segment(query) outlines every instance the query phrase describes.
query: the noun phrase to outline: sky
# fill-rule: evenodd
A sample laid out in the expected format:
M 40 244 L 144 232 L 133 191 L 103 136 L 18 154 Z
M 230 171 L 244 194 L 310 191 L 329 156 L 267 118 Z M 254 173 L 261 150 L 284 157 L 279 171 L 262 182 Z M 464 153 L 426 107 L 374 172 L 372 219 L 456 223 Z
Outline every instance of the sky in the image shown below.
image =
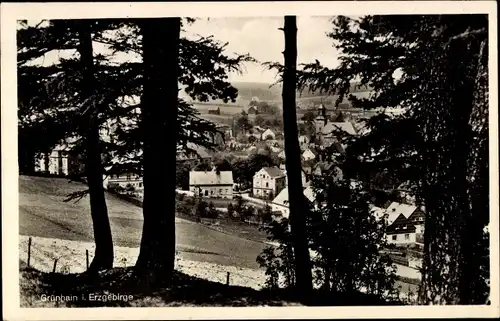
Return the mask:
M 284 34 L 279 28 L 283 28 L 283 16 L 278 17 L 261 17 L 251 18 L 247 17 L 229 18 L 200 18 L 191 25 L 186 26 L 184 35 L 191 38 L 197 35 L 206 36 L 212 36 L 217 40 L 228 43 L 225 53 L 229 55 L 238 54 L 248 54 L 260 62 L 283 62 Z M 332 30 L 331 17 L 322 16 L 310 17 L 297 17 L 298 41 L 298 64 L 313 62 L 317 59 L 323 64 L 330 67 L 335 67 L 337 63 L 337 52 L 333 45 L 332 40 L 327 37 L 326 33 Z M 273 83 L 276 79 L 276 72 L 267 70 L 261 65 L 257 63 L 246 63 L 241 74 L 230 74 L 229 81 L 234 82 L 254 82 Z M 75 52 L 52 52 L 32 63 L 47 65 L 53 63 L 61 57 L 67 57 Z M 94 52 L 104 53 L 108 50 L 102 44 L 94 44 Z M 116 60 L 137 60 L 137 57 L 121 56 Z M 36 25 L 39 21 L 28 21 L 29 25 Z
M 202 19 L 198 20 L 192 25 L 185 29 L 189 34 L 199 34 L 204 36 L 213 35 L 215 39 L 228 43 L 227 50 L 228 54 L 236 53 L 241 54 L 247 53 L 258 61 L 263 62 L 271 61 L 276 62 L 283 62 L 284 34 L 279 28 L 283 28 L 283 17 L 260 17 L 256 18 L 232 18 Z M 327 66 L 332 67 L 336 66 L 337 60 L 337 54 L 332 42 L 326 34 L 333 29 L 329 17 L 297 17 L 298 63 L 304 63 L 313 62 L 317 59 Z M 245 66 L 246 71 L 243 75 L 231 74 L 231 81 L 241 81 L 274 83 L 276 75 L 276 71 L 268 71 L 260 64 L 249 63 Z

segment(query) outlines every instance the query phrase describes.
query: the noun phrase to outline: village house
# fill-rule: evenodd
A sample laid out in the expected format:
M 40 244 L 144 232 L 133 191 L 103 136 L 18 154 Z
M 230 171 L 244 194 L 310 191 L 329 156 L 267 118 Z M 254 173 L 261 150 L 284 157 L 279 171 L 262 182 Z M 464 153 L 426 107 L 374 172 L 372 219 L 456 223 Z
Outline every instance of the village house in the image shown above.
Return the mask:
M 270 139 L 271 140 L 275 140 L 276 138 L 276 134 L 271 129 L 267 129 L 262 133 L 261 138 L 262 140 L 266 140 Z
M 258 171 L 254 174 L 253 181 L 253 194 L 258 197 L 263 197 L 272 198 L 276 196 L 285 186 L 286 182 L 286 177 L 283 172 L 277 167 L 263 167 Z
M 69 138 L 63 141 L 48 153 L 42 153 L 35 161 L 35 171 L 48 173 L 54 175 L 66 176 L 71 175 L 81 175 L 84 171 L 84 165 L 80 155 L 73 151 L 74 149 L 77 138 Z
M 106 175 L 104 179 L 104 188 L 108 189 L 119 186 L 121 188 L 125 190 L 134 188 L 132 190 L 139 192 L 143 191 L 143 179 L 140 175 L 133 173 L 122 173 L 118 174 L 114 174 Z M 105 170 L 109 170 L 109 166 L 108 168 Z
M 189 191 L 193 193 L 196 196 L 211 198 L 218 198 L 233 199 L 233 186 L 234 184 L 232 171 L 219 171 L 213 170 L 211 171 L 191 171 L 189 174 Z
M 251 115 L 257 115 L 259 113 L 256 106 L 251 105 L 243 109 L 242 114 L 250 116 Z
M 176 157 L 177 163 L 188 163 L 192 166 L 195 166 L 202 162 L 209 161 L 212 159 L 212 153 L 206 148 L 202 146 L 190 142 L 186 144 L 187 149 L 178 152 Z
M 329 146 L 334 143 L 339 141 L 338 140 L 335 132 L 339 130 L 344 132 L 350 135 L 355 135 L 357 134 L 356 130 L 351 122 L 344 120 L 345 116 L 342 116 L 342 119 L 335 117 L 343 121 L 334 121 L 336 122 L 329 121 L 328 117 L 326 113 L 326 108 L 321 104 L 318 108 L 318 115 L 315 119 L 316 134 L 318 138 L 322 145 Z
M 298 139 L 301 150 L 305 150 L 309 144 L 310 143 L 310 139 L 309 137 L 305 135 L 300 135 Z
M 278 157 L 283 160 L 285 160 L 285 151 L 284 149 L 278 153 Z
M 387 242 L 390 244 L 400 245 L 404 245 L 411 244 L 416 242 L 416 228 L 402 213 L 386 228 L 386 232 Z
M 401 214 L 413 224 L 416 228 L 416 233 L 423 233 L 424 231 L 425 214 L 424 213 L 423 208 L 418 208 L 417 206 L 395 202 L 392 202 L 387 209 L 386 212 L 388 215 L 388 223 L 391 224 Z
M 280 212 L 283 218 L 289 218 L 289 198 L 288 187 L 285 187 L 272 201 L 270 205 L 273 212 Z M 304 188 L 304 194 L 308 200 L 312 203 L 314 203 L 316 198 L 316 194 L 311 186 L 307 186 L 309 187 Z
M 424 231 L 424 227 L 425 215 L 423 210 L 415 206 L 396 202 L 392 202 L 384 212 L 384 216 L 387 223 L 386 234 L 387 240 L 389 244 L 406 245 L 416 243 L 418 235 L 422 235 Z
M 212 108 L 208 110 L 208 114 L 219 115 L 220 115 L 220 107 L 216 107 L 218 108 Z
M 316 151 L 311 148 L 306 148 L 304 152 L 303 152 L 301 156 L 304 161 L 316 160 L 317 159 L 319 155 L 318 155 L 317 151 Z

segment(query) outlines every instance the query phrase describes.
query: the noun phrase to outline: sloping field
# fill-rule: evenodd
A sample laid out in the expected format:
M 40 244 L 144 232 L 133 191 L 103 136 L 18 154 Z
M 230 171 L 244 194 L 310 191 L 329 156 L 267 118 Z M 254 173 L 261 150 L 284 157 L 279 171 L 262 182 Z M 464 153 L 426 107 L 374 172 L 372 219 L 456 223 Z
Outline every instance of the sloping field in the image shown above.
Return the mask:
M 19 234 L 23 235 L 76 241 L 93 242 L 93 231 L 88 196 L 76 203 L 63 201 L 68 193 L 85 189 L 85 185 L 70 181 L 64 178 L 51 178 L 27 176 L 19 176 Z M 177 248 L 185 259 L 252 268 L 259 268 L 255 259 L 266 245 L 219 232 L 200 224 L 176 218 L 176 236 Z M 140 244 L 142 229 L 142 208 L 136 206 L 120 199 L 110 194 L 106 194 L 108 208 L 114 244 L 118 246 L 138 248 Z

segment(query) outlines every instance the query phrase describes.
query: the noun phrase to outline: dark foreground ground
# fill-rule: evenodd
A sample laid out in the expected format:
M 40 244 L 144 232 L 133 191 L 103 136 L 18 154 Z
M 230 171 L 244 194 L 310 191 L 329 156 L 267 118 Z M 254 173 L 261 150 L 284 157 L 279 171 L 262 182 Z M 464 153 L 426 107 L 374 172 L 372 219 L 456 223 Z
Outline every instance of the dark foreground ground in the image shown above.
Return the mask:
M 20 264 L 20 283 L 21 307 L 157 307 L 194 306 L 198 307 L 243 306 L 335 306 L 358 305 L 389 305 L 390 303 L 359 293 L 351 295 L 317 292 L 306 302 L 301 302 L 288 291 L 284 290 L 275 291 L 263 290 L 259 291 L 244 287 L 230 286 L 189 276 L 176 271 L 171 286 L 153 290 L 140 289 L 132 275 L 132 268 L 116 268 L 100 273 L 98 277 L 84 274 L 72 274 L 44 273 Z M 50 296 L 68 296 L 65 301 L 55 299 Z

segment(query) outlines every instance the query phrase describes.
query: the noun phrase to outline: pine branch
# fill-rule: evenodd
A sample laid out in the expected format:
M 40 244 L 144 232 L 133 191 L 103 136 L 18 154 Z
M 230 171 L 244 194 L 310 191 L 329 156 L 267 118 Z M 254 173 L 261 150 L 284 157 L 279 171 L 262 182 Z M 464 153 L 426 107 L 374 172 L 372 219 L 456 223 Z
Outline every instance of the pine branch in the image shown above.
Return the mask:
M 88 194 L 90 190 L 88 189 L 84 190 L 78 191 L 68 194 L 66 197 L 63 201 L 65 202 L 69 202 L 75 200 L 74 203 L 76 203 L 80 201 L 82 199 Z

